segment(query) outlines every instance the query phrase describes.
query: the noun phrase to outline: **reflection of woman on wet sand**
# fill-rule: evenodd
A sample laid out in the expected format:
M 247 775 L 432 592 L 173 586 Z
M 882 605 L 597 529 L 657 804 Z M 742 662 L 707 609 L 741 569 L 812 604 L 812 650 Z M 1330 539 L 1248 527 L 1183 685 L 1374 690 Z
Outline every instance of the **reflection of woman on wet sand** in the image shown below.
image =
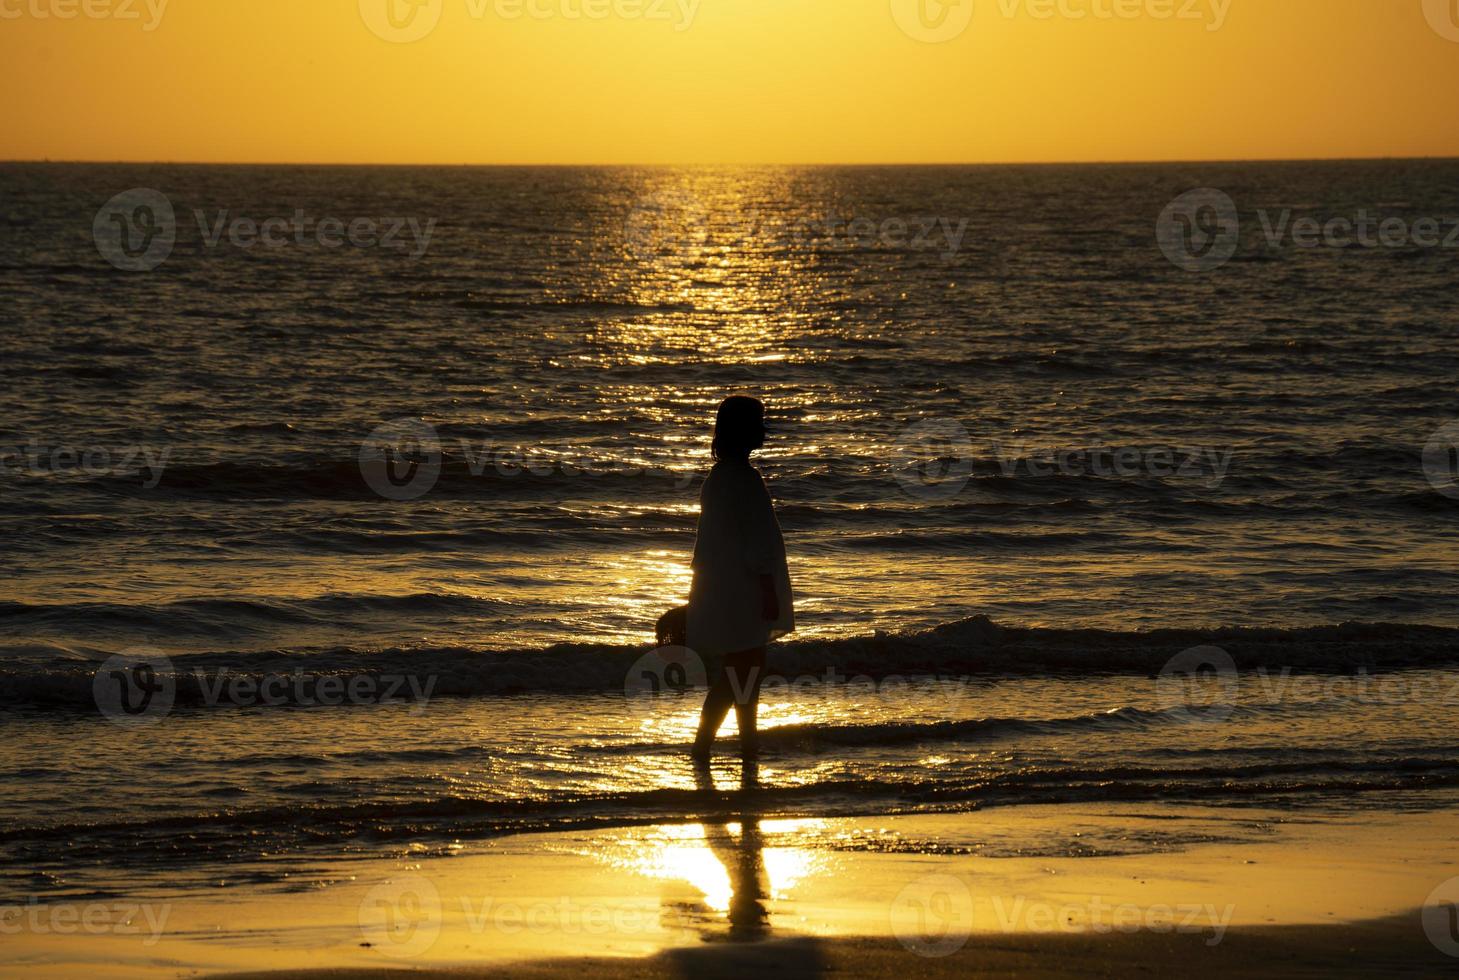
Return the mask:
M 793 602 L 783 539 L 765 483 L 750 461 L 750 453 L 764 446 L 764 405 L 754 398 L 731 397 L 719 407 L 712 446 L 715 463 L 701 492 L 701 510 L 693 562 L 693 579 L 687 613 L 687 647 L 717 666 L 704 706 L 693 752 L 696 758 L 709 758 L 716 734 L 733 706 L 736 713 L 743 756 L 753 758 L 758 751 L 757 712 L 767 642 L 794 630 Z
M 727 939 L 732 942 L 750 942 L 765 938 L 770 932 L 766 902 L 769 897 L 769 888 L 763 860 L 763 839 L 759 827 L 759 815 L 746 807 L 739 817 L 740 831 L 737 838 L 730 833 L 728 820 L 705 821 L 706 843 L 726 870 L 731 887 L 728 915 L 729 928 Z M 705 766 L 696 768 L 696 785 L 702 791 L 714 792 L 715 788 L 710 770 Z M 752 791 L 757 786 L 757 775 L 752 765 L 747 764 L 742 779 L 742 792 Z

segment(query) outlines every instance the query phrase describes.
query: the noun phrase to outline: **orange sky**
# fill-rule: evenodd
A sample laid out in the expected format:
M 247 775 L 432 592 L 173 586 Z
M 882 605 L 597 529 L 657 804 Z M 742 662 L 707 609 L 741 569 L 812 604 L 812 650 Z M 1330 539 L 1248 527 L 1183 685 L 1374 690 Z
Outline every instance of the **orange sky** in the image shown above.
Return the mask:
M 762 0 L 0 0 L 0 75 L 8 104 L 0 131 L 0 159 L 423 163 L 957 162 L 1459 155 L 1459 0 Z

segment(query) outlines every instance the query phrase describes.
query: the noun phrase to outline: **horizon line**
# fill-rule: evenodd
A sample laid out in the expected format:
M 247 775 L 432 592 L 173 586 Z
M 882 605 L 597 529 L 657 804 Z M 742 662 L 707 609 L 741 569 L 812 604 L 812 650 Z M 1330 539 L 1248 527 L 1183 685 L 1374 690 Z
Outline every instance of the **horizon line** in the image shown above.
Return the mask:
M 1254 163 L 1311 163 L 1431 161 L 1459 160 L 1459 155 L 1384 155 L 1362 156 L 1190 158 L 1055 160 L 965 161 L 769 162 L 369 162 L 347 161 L 231 161 L 114 159 L 0 158 L 0 166 L 22 164 L 45 165 L 146 166 L 302 167 L 414 168 L 593 168 L 597 169 L 626 168 L 658 169 L 739 167 L 743 168 L 882 167 L 982 167 L 1194 165 L 1220 165 Z

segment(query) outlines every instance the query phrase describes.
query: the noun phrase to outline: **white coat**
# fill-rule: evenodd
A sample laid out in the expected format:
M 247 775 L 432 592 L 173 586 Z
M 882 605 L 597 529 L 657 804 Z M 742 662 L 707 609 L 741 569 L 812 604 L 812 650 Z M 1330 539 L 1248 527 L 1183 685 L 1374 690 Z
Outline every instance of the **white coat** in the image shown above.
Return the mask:
M 702 488 L 698 533 L 692 562 L 693 578 L 688 607 L 688 647 L 702 656 L 716 656 L 755 649 L 794 630 L 793 598 L 783 538 L 768 490 L 759 472 L 745 461 L 722 461 L 716 462 Z M 774 584 L 780 610 L 777 620 L 764 619 L 760 577 L 769 574 Z

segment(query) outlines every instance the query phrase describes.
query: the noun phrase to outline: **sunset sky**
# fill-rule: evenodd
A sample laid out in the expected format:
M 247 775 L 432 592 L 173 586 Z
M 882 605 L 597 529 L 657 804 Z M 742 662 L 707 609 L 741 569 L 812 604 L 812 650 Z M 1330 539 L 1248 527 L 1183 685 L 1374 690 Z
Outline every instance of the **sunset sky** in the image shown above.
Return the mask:
M 467 0 L 0 0 L 0 71 L 9 103 L 0 132 L 0 159 L 400 163 L 654 163 L 979 162 L 1459 155 L 1459 122 L 1452 105 L 1459 84 L 1459 0 L 469 0 Z

